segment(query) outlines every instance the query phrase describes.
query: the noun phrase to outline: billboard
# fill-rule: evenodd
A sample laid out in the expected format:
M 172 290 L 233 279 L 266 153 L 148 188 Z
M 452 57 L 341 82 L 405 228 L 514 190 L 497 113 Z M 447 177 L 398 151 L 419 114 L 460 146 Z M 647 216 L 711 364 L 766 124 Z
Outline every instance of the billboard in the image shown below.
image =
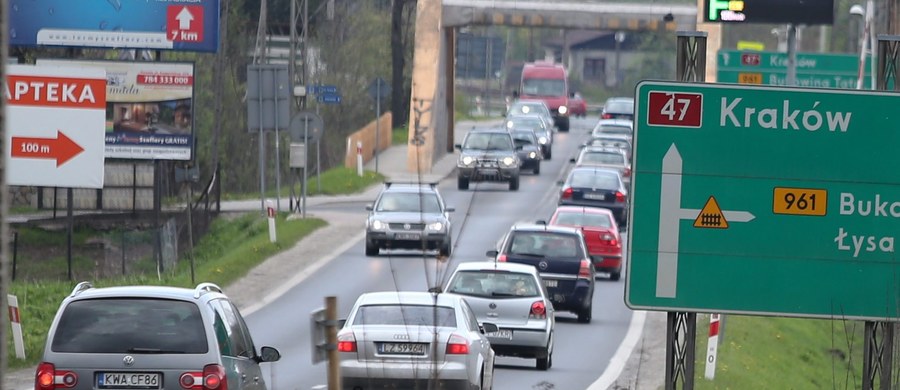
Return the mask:
M 7 182 L 12 185 L 84 188 L 102 188 L 104 183 L 104 153 L 103 134 L 106 99 L 105 77 L 102 69 L 81 69 L 73 67 L 39 67 L 28 65 L 9 65 L 4 92 L 7 102 L 4 158 L 8 173 Z
M 219 0 L 156 0 L 150 1 L 127 0 L 8 0 L 9 37 L 10 46 L 35 46 L 39 45 L 131 49 L 164 49 L 186 51 L 217 52 L 218 46 L 219 12 Z
M 793 24 L 822 25 L 831 25 L 834 21 L 834 0 L 704 0 L 704 22 L 725 23 Z
M 194 64 L 189 63 L 89 61 L 55 60 L 37 60 L 39 66 L 57 66 L 105 69 L 107 85 L 106 93 L 105 158 L 179 160 L 191 160 L 194 146 L 193 121 Z

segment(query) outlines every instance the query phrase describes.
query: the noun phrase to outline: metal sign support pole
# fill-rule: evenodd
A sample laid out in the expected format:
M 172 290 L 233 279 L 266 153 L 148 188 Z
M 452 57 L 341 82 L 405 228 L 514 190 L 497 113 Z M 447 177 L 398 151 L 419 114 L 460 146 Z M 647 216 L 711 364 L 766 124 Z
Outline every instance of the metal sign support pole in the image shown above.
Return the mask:
M 375 121 L 376 123 L 375 146 L 374 152 L 375 168 L 375 172 L 378 173 L 379 171 L 379 161 L 380 139 L 380 118 L 381 88 L 381 83 L 376 79 L 376 117 Z
M 788 60 L 786 84 L 789 86 L 795 86 L 797 83 L 797 27 L 793 24 L 789 24 L 787 27 L 787 40 Z
M 880 321 L 866 321 L 864 331 L 864 343 L 863 380 L 862 390 L 891 389 L 892 381 L 893 343 L 895 328 L 893 323 Z M 878 35 L 878 71 L 875 85 L 878 90 L 887 90 L 893 80 L 893 90 L 900 89 L 897 84 L 898 78 L 898 50 L 900 42 L 900 36 Z
M 274 115 L 275 127 L 274 131 L 275 139 L 275 169 L 276 191 L 275 200 L 276 198 L 276 210 L 280 213 L 281 179 L 280 156 L 280 135 L 279 126 L 281 125 L 278 120 L 277 107 L 279 107 L 278 98 L 278 94 L 274 93 L 274 102 L 276 109 L 276 114 Z
M 320 147 L 321 143 L 321 138 L 316 141 L 316 177 L 317 189 L 321 194 L 321 182 L 320 177 L 321 169 L 321 157 L 320 159 L 321 151 Z
M 696 330 L 696 313 L 674 312 L 667 312 L 667 336 L 665 386 L 665 390 L 675 390 L 680 382 L 684 390 L 692 390 L 694 382 L 694 369 Z M 707 33 L 696 31 L 677 31 L 676 76 L 679 81 L 704 82 L 706 74 L 706 47 Z
M 307 214 L 307 188 L 308 164 L 309 160 L 308 155 L 309 125 L 309 119 L 305 117 L 304 120 L 304 162 L 303 166 L 302 189 L 302 218 L 306 218 Z
M 74 227 L 73 204 L 73 190 L 70 186 L 66 191 L 67 197 L 67 216 L 66 220 L 67 230 L 67 279 L 72 282 L 73 278 L 73 241 Z

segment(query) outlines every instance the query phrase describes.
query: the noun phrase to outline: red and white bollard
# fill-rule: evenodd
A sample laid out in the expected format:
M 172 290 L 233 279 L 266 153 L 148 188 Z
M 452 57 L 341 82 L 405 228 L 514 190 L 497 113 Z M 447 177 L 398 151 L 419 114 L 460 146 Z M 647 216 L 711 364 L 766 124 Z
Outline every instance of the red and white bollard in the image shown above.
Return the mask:
M 717 356 L 717 352 L 720 324 L 720 314 L 711 314 L 710 319 L 709 338 L 707 348 L 706 364 L 705 371 L 705 378 L 709 380 L 714 379 Z
M 276 232 L 276 227 L 275 222 L 276 212 L 272 200 L 266 200 L 267 209 L 268 228 L 269 234 L 269 238 L 271 243 L 275 243 L 277 241 Z
M 363 146 L 361 141 L 357 141 L 357 166 L 358 176 L 362 177 L 363 175 L 363 165 L 362 146 Z
M 24 347 L 24 342 L 21 323 L 21 319 L 16 295 L 7 295 L 8 299 L 8 308 L 9 316 L 12 328 L 12 332 L 16 357 L 24 360 L 26 357 Z

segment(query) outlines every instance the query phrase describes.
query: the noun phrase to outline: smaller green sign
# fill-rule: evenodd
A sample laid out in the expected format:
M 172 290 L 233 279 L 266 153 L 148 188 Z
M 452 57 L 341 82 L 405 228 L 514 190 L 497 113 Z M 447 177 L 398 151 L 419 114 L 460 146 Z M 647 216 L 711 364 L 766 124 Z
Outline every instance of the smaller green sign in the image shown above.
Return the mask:
M 744 51 L 720 51 L 717 56 L 717 82 L 729 83 L 775 85 L 787 85 L 788 54 L 779 52 Z M 823 88 L 856 89 L 859 67 L 859 56 L 852 54 L 797 53 L 796 76 L 796 86 Z M 864 73 L 863 89 L 871 89 L 871 57 L 866 57 Z

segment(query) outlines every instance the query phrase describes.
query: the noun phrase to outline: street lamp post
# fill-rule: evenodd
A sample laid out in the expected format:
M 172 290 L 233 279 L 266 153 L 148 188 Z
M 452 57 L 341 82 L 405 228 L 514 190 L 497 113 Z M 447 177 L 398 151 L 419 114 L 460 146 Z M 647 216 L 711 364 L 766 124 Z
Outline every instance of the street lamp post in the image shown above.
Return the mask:
M 620 58 L 621 44 L 625 41 L 626 36 L 624 31 L 617 31 L 614 36 L 615 42 L 615 81 L 614 86 L 618 87 L 621 78 L 620 71 Z
M 874 28 L 873 24 L 874 0 L 867 0 L 865 8 L 858 4 L 854 5 L 850 8 L 850 14 L 860 16 L 864 18 L 863 23 L 863 29 L 862 36 L 859 43 L 859 49 L 860 55 L 859 59 L 857 85 L 857 89 L 862 89 L 865 76 L 865 72 L 866 52 L 874 53 L 874 34 L 872 33 Z M 876 62 L 872 58 L 870 71 L 871 83 L 871 88 L 874 89 L 875 85 L 874 79 L 875 75 L 874 66 Z

